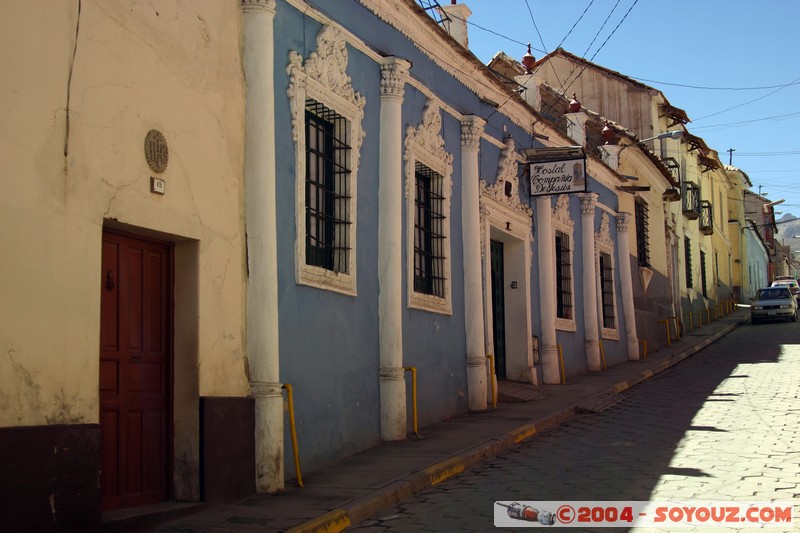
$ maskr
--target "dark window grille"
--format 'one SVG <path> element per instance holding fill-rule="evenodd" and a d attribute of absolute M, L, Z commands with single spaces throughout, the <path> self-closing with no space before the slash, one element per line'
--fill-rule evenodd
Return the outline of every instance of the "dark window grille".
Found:
<path fill-rule="evenodd" d="M 555 235 L 556 259 L 556 274 L 557 278 L 556 282 L 557 294 L 557 317 L 567 319 L 572 319 L 572 301 L 571 278 L 570 245 L 569 236 L 562 232 L 556 230 Z"/>
<path fill-rule="evenodd" d="M 415 178 L 416 186 L 414 224 L 414 291 L 440 297 L 445 297 L 445 245 L 444 224 L 446 218 L 444 212 L 443 177 L 418 161 L 415 165 Z"/>
<path fill-rule="evenodd" d="M 682 185 L 683 213 L 686 218 L 694 220 L 700 217 L 701 211 L 700 201 L 701 195 L 700 189 L 696 184 L 689 182 L 684 182 Z"/>
<path fill-rule="evenodd" d="M 648 267 L 650 266 L 649 253 L 649 218 L 647 205 L 642 202 L 635 202 L 635 217 L 637 244 L 638 265 Z"/>
<path fill-rule="evenodd" d="M 685 266 L 686 288 L 693 288 L 692 270 L 691 255 L 691 242 L 689 238 L 685 236 L 684 243 Z"/>
<path fill-rule="evenodd" d="M 348 166 L 350 152 L 348 120 L 314 99 L 306 99 L 306 178 L 305 183 L 306 263 L 336 272 L 347 273 L 349 269 L 350 240 L 349 231 L 351 222 L 350 205 L 350 170 Z"/>
<path fill-rule="evenodd" d="M 610 255 L 602 252 L 599 255 L 599 261 L 601 281 L 601 295 L 603 315 L 603 328 L 615 329 L 614 299 L 613 284 L 613 269 Z"/>
<path fill-rule="evenodd" d="M 701 287 L 703 296 L 707 298 L 707 286 L 706 263 L 706 254 L 702 251 L 700 251 L 700 257 L 701 279 Z"/>

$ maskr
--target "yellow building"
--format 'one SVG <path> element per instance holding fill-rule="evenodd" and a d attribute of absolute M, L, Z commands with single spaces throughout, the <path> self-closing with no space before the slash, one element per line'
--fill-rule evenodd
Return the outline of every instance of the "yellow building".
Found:
<path fill-rule="evenodd" d="M 0 272 L 0 437 L 4 477 L 1 483 L 3 527 L 10 531 L 30 528 L 94 530 L 100 521 L 100 510 L 165 499 L 197 500 L 200 493 L 200 421 L 197 408 L 202 398 L 237 397 L 246 402 L 244 225 L 243 218 L 243 77 L 238 28 L 241 18 L 239 2 L 196 1 L 122 2 L 30 2 L 11 0 L 0 3 L 0 104 L 4 123 L 0 131 L 0 153 L 5 164 L 0 209 Z"/>

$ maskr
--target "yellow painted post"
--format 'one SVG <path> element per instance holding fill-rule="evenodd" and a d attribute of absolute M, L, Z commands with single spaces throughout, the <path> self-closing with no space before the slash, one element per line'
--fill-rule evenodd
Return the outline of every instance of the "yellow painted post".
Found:
<path fill-rule="evenodd" d="M 642 344 L 643 350 L 643 359 L 646 359 L 647 357 L 647 340 L 645 339 L 640 339 L 639 342 L 641 346 Z"/>
<path fill-rule="evenodd" d="M 671 344 L 669 325 L 669 319 L 662 319 L 664 320 L 659 320 L 656 322 L 660 323 L 664 323 L 665 326 L 666 340 L 668 348 Z"/>
<path fill-rule="evenodd" d="M 489 354 L 485 356 L 490 362 L 490 379 L 491 383 L 492 405 L 493 409 L 496 409 L 497 403 L 497 397 L 495 387 L 495 369 L 494 358 L 493 354 Z"/>
<path fill-rule="evenodd" d="M 557 347 L 559 359 L 562 383 L 566 384 L 565 368 L 563 358 L 563 352 L 562 347 L 560 344 L 556 344 Z"/>
<path fill-rule="evenodd" d="M 607 367 L 602 340 L 598 340 L 599 345 L 600 355 L 601 356 L 602 368 L 604 371 L 607 370 Z"/>
<path fill-rule="evenodd" d="M 692 312 L 688 312 L 684 314 L 687 315 L 688 315 L 690 320 L 689 320 L 688 324 L 690 333 L 693 329 L 693 319 Z"/>
<path fill-rule="evenodd" d="M 414 435 L 418 435 L 418 423 L 417 400 L 416 396 L 417 386 L 417 371 L 416 367 L 410 366 L 406 366 L 408 367 L 403 367 L 405 371 L 410 371 L 412 376 L 412 401 L 413 423 L 413 429 Z"/>
<path fill-rule="evenodd" d="M 287 391 L 287 398 L 289 413 L 290 430 L 292 442 L 294 461 L 298 486 L 303 487 L 303 483 L 302 478 L 299 460 L 299 455 L 294 414 L 293 391 L 291 384 L 283 384 L 281 387 Z"/>

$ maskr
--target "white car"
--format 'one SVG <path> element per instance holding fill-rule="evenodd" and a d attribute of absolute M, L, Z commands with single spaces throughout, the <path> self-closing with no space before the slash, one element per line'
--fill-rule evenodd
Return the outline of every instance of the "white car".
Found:
<path fill-rule="evenodd" d="M 772 287 L 760 289 L 753 300 L 751 306 L 751 320 L 754 325 L 764 320 L 777 320 L 784 319 L 792 321 L 797 321 L 798 317 L 798 304 L 796 299 L 792 294 L 787 286 L 774 286 Z"/>

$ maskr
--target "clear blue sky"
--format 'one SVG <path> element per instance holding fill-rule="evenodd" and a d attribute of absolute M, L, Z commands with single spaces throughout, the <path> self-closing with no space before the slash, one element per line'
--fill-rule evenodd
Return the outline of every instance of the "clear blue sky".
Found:
<path fill-rule="evenodd" d="M 786 199 L 775 210 L 800 216 L 800 61 L 800 0 L 668 0 L 578 0 L 570 2 L 547 0 L 459 0 L 471 9 L 469 40 L 471 50 L 486 64 L 498 50 L 520 60 L 526 49 L 524 43 L 530 42 L 537 60 L 559 46 L 572 53 L 641 81 L 662 91 L 673 105 L 685 110 L 692 120 L 687 126 L 692 134 L 702 137 L 710 147 L 718 151 L 723 164 L 729 162 L 728 148 L 734 148 L 733 164 L 746 172 L 751 179 L 754 191 L 765 193 L 770 200 Z M 783 88 L 732 90 L 792 84 Z M 667 84 L 688 85 L 715 89 L 697 89 Z M 439 0 L 443 6 L 450 0 Z M 502 36 L 483 30 L 478 25 Z"/>

